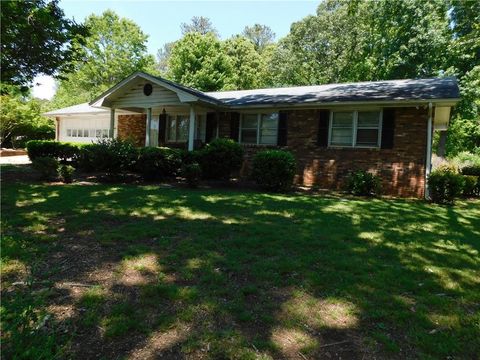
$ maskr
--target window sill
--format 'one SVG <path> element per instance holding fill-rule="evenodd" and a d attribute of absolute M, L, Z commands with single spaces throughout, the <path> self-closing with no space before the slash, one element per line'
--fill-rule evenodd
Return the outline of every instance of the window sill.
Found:
<path fill-rule="evenodd" d="M 326 148 L 333 149 L 337 149 L 351 150 L 364 149 L 374 150 L 378 150 L 382 149 L 378 146 L 342 146 L 330 145 Z"/>
<path fill-rule="evenodd" d="M 259 144 L 243 143 L 239 143 L 241 146 L 246 147 L 257 147 L 270 148 L 274 148 L 278 147 L 278 145 L 272 144 Z"/>

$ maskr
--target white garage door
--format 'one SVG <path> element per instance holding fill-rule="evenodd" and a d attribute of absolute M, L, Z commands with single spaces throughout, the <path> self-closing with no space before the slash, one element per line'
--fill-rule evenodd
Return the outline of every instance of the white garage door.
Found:
<path fill-rule="evenodd" d="M 104 114 L 88 115 L 79 115 L 60 117 L 60 128 L 59 141 L 83 143 L 89 143 L 97 141 L 102 138 L 109 138 L 110 116 L 109 112 Z"/>

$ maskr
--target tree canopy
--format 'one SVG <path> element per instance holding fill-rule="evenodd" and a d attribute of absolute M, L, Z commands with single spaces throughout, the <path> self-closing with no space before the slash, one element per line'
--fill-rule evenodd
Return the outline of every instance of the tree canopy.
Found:
<path fill-rule="evenodd" d="M 243 36 L 250 40 L 254 45 L 256 50 L 260 52 L 264 50 L 267 46 L 273 44 L 275 39 L 275 33 L 271 29 L 271 28 L 265 25 L 257 24 L 252 25 L 254 26 L 246 26 L 243 31 Z"/>
<path fill-rule="evenodd" d="M 185 36 L 173 45 L 168 63 L 168 77 L 175 81 L 194 88 L 205 91 L 213 91 L 223 89 L 229 89 L 233 88 L 233 71 L 232 64 L 228 56 L 223 50 L 221 41 L 212 33 L 208 33 L 204 35 L 197 32 L 191 32 L 184 35 Z"/>
<path fill-rule="evenodd" d="M 210 33 L 218 37 L 218 33 L 212 24 L 210 19 L 206 17 L 200 16 L 193 16 L 190 23 L 182 23 L 181 26 L 182 34 L 185 35 L 189 33 L 194 32 L 204 35 Z"/>
<path fill-rule="evenodd" d="M 139 26 L 130 20 L 120 17 L 112 11 L 108 10 L 101 15 L 90 15 L 85 22 L 85 26 L 90 30 L 90 35 L 81 41 L 74 43 L 82 58 L 72 64 L 76 72 L 66 75 L 66 80 L 60 81 L 54 101 L 58 106 L 65 106 L 89 100 L 120 81 L 135 71 L 143 71 L 154 72 L 154 57 L 147 52 L 146 43 L 148 36 L 142 32 Z"/>
<path fill-rule="evenodd" d="M 2 83 L 27 88 L 32 82 L 35 76 L 39 74 L 54 75 L 65 74 L 73 70 L 72 63 L 79 56 L 72 43 L 82 44 L 82 40 L 88 34 L 86 27 L 66 18 L 63 11 L 58 5 L 58 0 L 48 2 L 44 0 L 34 0 L 30 1 L 4 1 L 1 5 L 1 41 L 0 50 Z"/>

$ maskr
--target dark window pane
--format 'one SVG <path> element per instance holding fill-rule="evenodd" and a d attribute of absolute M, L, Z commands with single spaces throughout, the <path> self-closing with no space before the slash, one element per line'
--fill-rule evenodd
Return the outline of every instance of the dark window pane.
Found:
<path fill-rule="evenodd" d="M 377 146 L 378 142 L 378 130 L 376 129 L 358 129 L 357 132 L 357 140 L 356 145 L 359 146 Z"/>
<path fill-rule="evenodd" d="M 257 132 L 256 130 L 252 130 L 242 129 L 241 134 L 241 142 L 243 143 L 247 143 L 256 144 L 257 142 Z"/>

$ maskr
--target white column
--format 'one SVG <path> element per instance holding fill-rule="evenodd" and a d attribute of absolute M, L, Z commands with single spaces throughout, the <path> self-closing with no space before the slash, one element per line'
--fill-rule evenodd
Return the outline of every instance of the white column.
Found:
<path fill-rule="evenodd" d="M 115 118 L 115 109 L 113 108 L 111 108 L 110 115 L 110 121 L 109 136 L 110 138 L 114 138 L 114 134 Z"/>
<path fill-rule="evenodd" d="M 193 105 L 190 105 L 190 113 L 189 126 L 188 145 L 188 150 L 193 152 L 194 148 L 195 126 L 196 115 L 195 110 Z"/>
<path fill-rule="evenodd" d="M 425 180 L 425 198 L 428 199 L 430 198 L 429 190 L 428 185 L 428 178 L 430 174 L 431 170 L 432 147 L 432 121 L 433 123 L 432 114 L 432 105 L 431 101 L 428 105 L 428 113 L 427 134 L 427 138 L 426 157 Z"/>
<path fill-rule="evenodd" d="M 146 139 L 145 146 L 150 146 L 151 144 L 150 134 L 151 130 L 152 113 L 152 109 L 150 108 L 147 109 L 146 129 Z"/>

